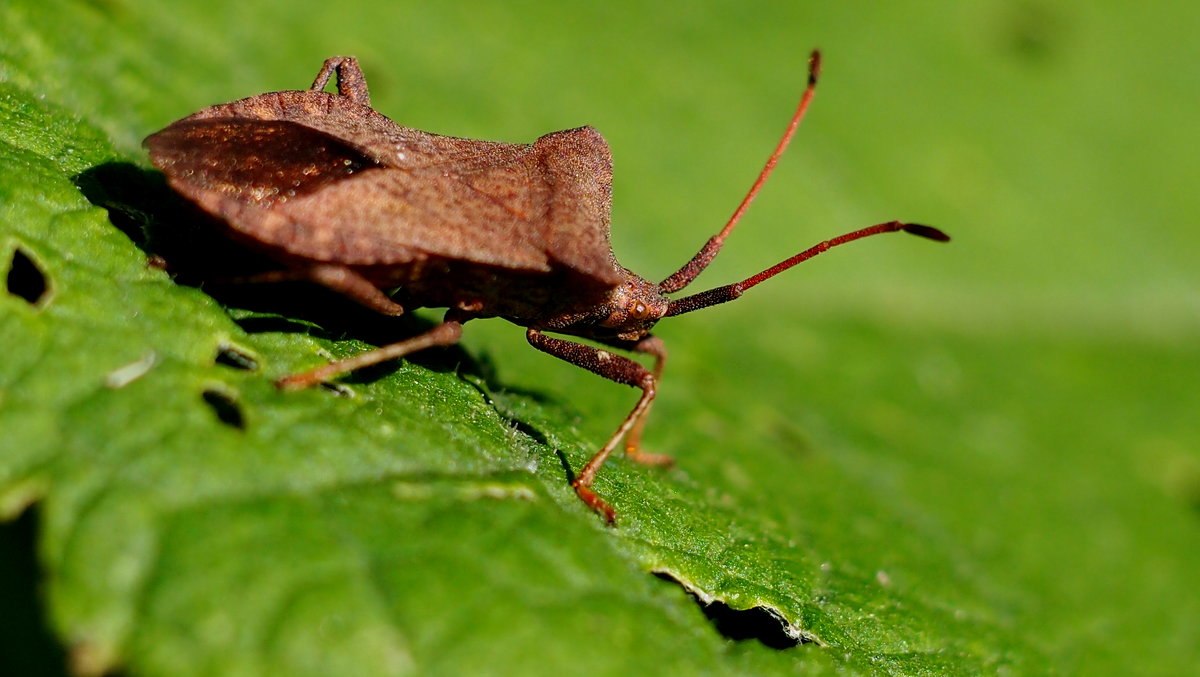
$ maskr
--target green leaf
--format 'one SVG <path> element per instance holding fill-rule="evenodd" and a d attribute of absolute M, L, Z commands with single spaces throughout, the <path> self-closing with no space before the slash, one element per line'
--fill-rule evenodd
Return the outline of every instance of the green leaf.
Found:
<path fill-rule="evenodd" d="M 1189 22 L 1137 8 L 888 5 L 886 9 L 765 4 L 752 8 L 697 5 L 686 13 L 623 2 L 590 6 L 468 3 L 346 8 L 335 3 L 98 3 L 16 1 L 0 12 L 0 345 L 0 515 L 21 520 L 3 531 L 5 589 L 44 591 L 35 609 L 20 593 L 1 603 L 0 652 L 30 673 L 65 664 L 78 674 L 440 674 L 1181 673 L 1200 660 L 1194 639 L 1200 623 L 1200 453 L 1195 251 L 1195 87 Z M 173 120 L 211 103 L 307 84 L 325 56 L 354 52 L 364 65 L 376 108 L 405 125 L 464 136 L 527 142 L 550 130 L 592 123 L 606 133 L 617 159 L 613 240 L 622 263 L 657 280 L 686 260 L 737 203 L 799 95 L 808 44 L 825 50 L 822 88 L 794 149 L 699 288 L 745 277 L 824 237 L 895 217 L 935 223 L 956 238 L 945 247 L 895 235 L 839 249 L 723 307 L 662 323 L 671 355 L 646 444 L 679 460 L 669 472 L 611 461 L 595 484 L 621 515 L 610 529 L 576 499 L 567 482 L 631 406 L 635 393 L 527 349 L 518 329 L 499 321 L 469 323 L 463 350 L 434 351 L 341 380 L 340 388 L 278 393 L 273 378 L 415 332 L 428 320 L 374 318 L 301 287 L 255 295 L 172 279 L 151 256 L 192 250 L 225 265 L 148 166 L 138 140 Z M 1157 50 L 1141 53 L 1124 38 L 1136 27 Z M 44 617 L 54 639 L 20 635 Z"/>

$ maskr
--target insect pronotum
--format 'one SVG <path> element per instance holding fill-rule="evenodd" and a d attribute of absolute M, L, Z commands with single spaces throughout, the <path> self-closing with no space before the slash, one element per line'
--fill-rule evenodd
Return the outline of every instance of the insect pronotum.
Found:
<path fill-rule="evenodd" d="M 657 284 L 620 266 L 610 248 L 611 154 L 602 136 L 590 126 L 552 133 L 526 145 L 446 137 L 400 126 L 370 108 L 367 85 L 355 58 L 328 58 L 309 90 L 268 93 L 204 109 L 146 138 L 151 157 L 176 191 L 222 221 L 234 238 L 270 254 L 283 268 L 262 279 L 300 279 L 320 284 L 382 314 L 397 315 L 417 307 L 448 307 L 442 323 L 422 334 L 308 371 L 278 379 L 281 389 L 304 388 L 357 369 L 428 348 L 456 343 L 467 320 L 499 316 L 525 328 L 531 346 L 610 380 L 641 389 L 641 397 L 607 441 L 577 473 L 571 484 L 581 500 L 613 524 L 617 512 L 591 489 L 596 474 L 623 439 L 627 458 L 652 465 L 671 464 L 670 457 L 640 451 L 642 431 L 667 359 L 664 344 L 649 331 L 661 319 L 736 299 L 750 288 L 830 248 L 876 234 L 903 231 L 942 242 L 950 239 L 934 227 L 893 221 L 860 229 L 815 245 L 743 281 L 672 300 L 667 295 L 687 287 L 715 257 L 784 152 L 812 99 L 820 68 L 819 52 L 810 57 L 808 84 L 782 138 L 732 217 L 683 267 Z M 607 350 L 547 334 L 581 337 L 608 347 L 652 356 L 653 369 Z M 336 73 L 337 94 L 323 91 Z"/>

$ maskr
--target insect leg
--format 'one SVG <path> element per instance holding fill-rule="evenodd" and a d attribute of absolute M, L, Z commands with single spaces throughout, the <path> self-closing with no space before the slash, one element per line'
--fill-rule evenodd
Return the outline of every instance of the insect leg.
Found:
<path fill-rule="evenodd" d="M 340 95 L 365 106 L 370 106 L 369 94 L 365 78 L 355 58 L 339 56 L 325 60 L 310 89 L 316 91 L 324 90 L 331 76 L 336 70 L 338 91 Z"/>
<path fill-rule="evenodd" d="M 656 395 L 656 377 L 637 362 L 601 349 L 573 342 L 546 336 L 537 329 L 529 328 L 527 332 L 527 340 L 535 348 L 615 382 L 638 387 L 643 391 L 637 403 L 606 443 L 577 474 L 572 485 L 580 499 L 595 511 L 603 515 L 609 524 L 615 523 L 616 512 L 590 488 L 598 471 L 623 438 L 627 435 L 648 408 Z"/>
<path fill-rule="evenodd" d="M 349 267 L 327 263 L 325 264 L 315 264 L 295 269 L 297 278 L 318 284 L 341 294 L 365 307 L 385 315 L 396 316 L 403 314 L 404 310 L 402 306 L 396 303 L 363 276 Z"/>
<path fill-rule="evenodd" d="M 636 462 L 647 465 L 662 466 L 670 466 L 674 464 L 674 459 L 668 455 L 643 452 L 640 448 L 642 433 L 652 405 L 647 405 L 635 422 L 625 440 L 625 453 L 627 457 Z M 655 383 L 660 383 L 667 354 L 662 340 L 656 336 L 651 335 L 643 338 L 633 345 L 630 350 L 651 355 L 655 358 L 653 373 Z"/>
<path fill-rule="evenodd" d="M 452 345 L 460 339 L 462 332 L 462 321 L 448 318 L 444 322 L 426 332 L 405 340 L 377 348 L 373 350 L 308 371 L 283 377 L 276 381 L 276 386 L 285 390 L 294 390 L 312 386 L 330 379 L 336 376 L 436 346 Z"/>
<path fill-rule="evenodd" d="M 350 268 L 333 264 L 311 264 L 241 276 L 209 280 L 216 284 L 251 284 L 293 282 L 309 282 L 323 286 L 348 298 L 369 309 L 384 315 L 395 316 L 404 314 L 404 307 L 393 301 L 364 277 Z"/>

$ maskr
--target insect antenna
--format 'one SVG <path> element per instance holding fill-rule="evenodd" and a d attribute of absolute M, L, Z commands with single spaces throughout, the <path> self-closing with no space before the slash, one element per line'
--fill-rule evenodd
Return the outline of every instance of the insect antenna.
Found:
<path fill-rule="evenodd" d="M 784 271 L 833 247 L 877 234 L 902 231 L 937 241 L 946 242 L 950 240 L 949 236 L 938 229 L 930 226 L 893 221 L 872 226 L 848 233 L 819 243 L 743 281 L 709 290 L 670 301 L 665 316 L 673 316 L 736 299 L 746 290 Z"/>
<path fill-rule="evenodd" d="M 662 293 L 671 293 L 686 287 L 706 268 L 719 252 L 726 238 L 737 224 L 759 192 L 789 144 L 806 112 L 813 96 L 820 70 L 820 52 L 814 49 L 810 55 L 808 83 L 799 103 L 783 135 L 752 186 L 722 230 L 710 239 L 696 255 L 680 269 L 659 284 L 659 288 Z"/>

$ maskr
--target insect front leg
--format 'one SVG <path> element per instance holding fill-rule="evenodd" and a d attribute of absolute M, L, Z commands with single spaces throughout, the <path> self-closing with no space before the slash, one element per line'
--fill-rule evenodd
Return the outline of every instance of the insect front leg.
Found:
<path fill-rule="evenodd" d="M 365 78 L 355 57 L 337 56 L 325 60 L 310 89 L 316 91 L 324 90 L 331 76 L 336 72 L 338 91 L 340 95 L 365 106 L 370 106 L 369 94 Z"/>
<path fill-rule="evenodd" d="M 287 390 L 294 390 L 312 386 L 330 379 L 336 376 L 433 347 L 451 345 L 458 342 L 461 337 L 463 320 L 453 318 L 448 315 L 443 322 L 426 332 L 405 340 L 377 348 L 373 350 L 308 371 L 283 377 L 276 381 L 277 387 Z"/>
<path fill-rule="evenodd" d="M 615 382 L 638 387 L 643 391 L 637 403 L 606 443 L 577 474 L 572 485 L 580 499 L 591 508 L 605 517 L 609 524 L 615 524 L 616 511 L 590 489 L 597 472 L 620 442 L 635 426 L 649 407 L 656 394 L 656 376 L 633 360 L 590 346 L 547 336 L 531 327 L 527 331 L 527 340 L 535 348 Z"/>

